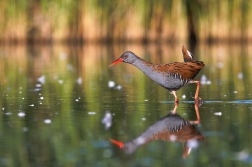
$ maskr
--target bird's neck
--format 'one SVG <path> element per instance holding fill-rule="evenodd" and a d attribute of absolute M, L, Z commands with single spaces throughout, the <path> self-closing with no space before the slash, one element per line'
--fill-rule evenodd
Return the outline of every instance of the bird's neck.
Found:
<path fill-rule="evenodd" d="M 144 60 L 140 58 L 137 59 L 131 64 L 138 68 L 142 71 L 144 72 L 145 71 L 150 68 L 152 68 L 150 67 L 154 65 L 153 64 Z"/>

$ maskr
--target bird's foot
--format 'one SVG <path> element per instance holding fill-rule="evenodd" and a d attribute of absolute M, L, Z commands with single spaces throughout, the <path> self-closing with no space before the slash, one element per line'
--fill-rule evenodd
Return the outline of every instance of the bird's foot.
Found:
<path fill-rule="evenodd" d="M 196 96 L 195 97 L 195 101 L 200 101 L 202 99 L 200 97 Z"/>
<path fill-rule="evenodd" d="M 199 103 L 197 104 L 202 105 L 203 104 L 203 100 L 199 97 L 195 97 L 195 103 Z"/>
<path fill-rule="evenodd" d="M 175 104 L 178 104 L 179 102 L 179 100 L 176 96 L 174 103 L 175 101 Z"/>

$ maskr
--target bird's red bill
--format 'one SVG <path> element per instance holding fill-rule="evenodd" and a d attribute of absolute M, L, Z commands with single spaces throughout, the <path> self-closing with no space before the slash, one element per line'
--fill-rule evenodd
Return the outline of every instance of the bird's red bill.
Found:
<path fill-rule="evenodd" d="M 111 142 L 116 145 L 120 147 L 118 148 L 123 148 L 124 147 L 124 143 L 113 139 L 110 139 Z"/>
<path fill-rule="evenodd" d="M 109 65 L 112 66 L 121 62 L 123 62 L 123 60 L 124 59 L 120 58 L 116 60 Z"/>

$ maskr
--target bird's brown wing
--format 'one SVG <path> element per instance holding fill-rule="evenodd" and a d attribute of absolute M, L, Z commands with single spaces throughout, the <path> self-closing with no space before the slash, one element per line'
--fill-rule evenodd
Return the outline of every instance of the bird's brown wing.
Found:
<path fill-rule="evenodd" d="M 179 74 L 182 78 L 187 79 L 193 79 L 199 72 L 204 66 L 204 63 L 200 61 L 196 61 L 192 62 L 177 62 L 161 65 L 154 65 L 153 67 L 155 70 L 160 72 L 166 75 L 166 74 L 168 75 L 172 73 L 177 74 Z"/>

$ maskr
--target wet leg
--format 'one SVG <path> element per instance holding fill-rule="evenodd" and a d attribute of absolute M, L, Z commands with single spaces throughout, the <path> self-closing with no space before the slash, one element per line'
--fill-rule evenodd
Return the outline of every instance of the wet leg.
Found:
<path fill-rule="evenodd" d="M 201 98 L 198 96 L 200 88 L 200 81 L 194 81 L 192 82 L 197 84 L 195 95 L 194 99 L 195 97 L 195 101 L 201 101 Z"/>
<path fill-rule="evenodd" d="M 172 114 L 176 114 L 176 111 L 178 106 L 178 102 L 175 102 L 175 104 L 174 108 L 171 112 Z"/>
<path fill-rule="evenodd" d="M 199 124 L 200 123 L 200 119 L 199 108 L 200 105 L 199 102 L 196 101 L 194 104 L 195 112 L 196 112 L 197 120 L 193 121 L 190 121 L 190 124 Z"/>
<path fill-rule="evenodd" d="M 176 91 L 175 91 L 170 92 L 174 95 L 175 99 L 175 103 L 178 103 L 179 101 L 179 100 L 176 94 Z"/>

